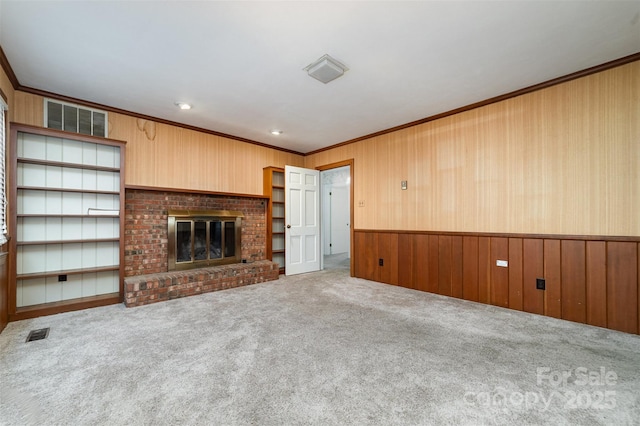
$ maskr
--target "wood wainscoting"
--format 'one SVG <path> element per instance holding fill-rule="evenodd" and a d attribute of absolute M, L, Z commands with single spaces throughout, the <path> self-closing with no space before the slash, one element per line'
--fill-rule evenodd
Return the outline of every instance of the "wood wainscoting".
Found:
<path fill-rule="evenodd" d="M 640 334 L 640 283 L 639 279 L 640 259 L 640 237 L 626 237 L 501 234 L 356 230 L 354 239 L 355 273 L 357 277 L 463 299 L 612 329 L 629 333 Z M 536 279 L 545 279 L 545 290 L 536 289 Z M 507 267 L 497 265 L 498 260 L 508 261 Z"/>

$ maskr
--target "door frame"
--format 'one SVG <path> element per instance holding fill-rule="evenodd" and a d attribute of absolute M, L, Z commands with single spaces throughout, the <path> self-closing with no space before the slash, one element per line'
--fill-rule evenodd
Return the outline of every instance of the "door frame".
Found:
<path fill-rule="evenodd" d="M 350 214 L 349 212 L 350 220 L 350 225 L 349 229 L 350 235 L 349 239 L 350 249 L 350 276 L 355 277 L 355 269 L 354 236 L 354 185 L 354 158 L 350 159 L 315 167 L 315 169 L 321 172 L 346 166 L 350 166 L 350 197 L 349 204 Z M 324 248 L 322 244 L 321 247 L 322 254 L 324 257 Z"/>

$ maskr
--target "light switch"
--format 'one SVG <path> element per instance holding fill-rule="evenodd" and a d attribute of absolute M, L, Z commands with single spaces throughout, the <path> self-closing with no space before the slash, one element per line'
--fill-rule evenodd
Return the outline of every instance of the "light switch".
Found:
<path fill-rule="evenodd" d="M 508 267 L 508 261 L 506 260 L 497 260 L 496 263 L 497 266 L 502 267 Z"/>
<path fill-rule="evenodd" d="M 407 190 L 407 181 L 401 181 L 401 189 L 403 190 Z"/>

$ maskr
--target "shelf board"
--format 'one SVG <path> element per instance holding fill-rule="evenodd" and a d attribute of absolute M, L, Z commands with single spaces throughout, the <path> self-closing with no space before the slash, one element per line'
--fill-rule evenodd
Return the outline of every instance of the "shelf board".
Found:
<path fill-rule="evenodd" d="M 284 190 L 285 188 L 285 186 L 283 185 L 272 185 L 272 189 L 280 189 Z"/>
<path fill-rule="evenodd" d="M 117 219 L 121 216 L 117 215 L 97 215 L 75 214 L 18 214 L 17 217 L 20 218 L 37 218 L 41 217 L 48 218 L 115 218 Z"/>
<path fill-rule="evenodd" d="M 116 292 L 100 295 L 47 303 L 35 305 L 31 305 L 22 307 L 17 307 L 15 314 L 10 314 L 10 321 L 15 321 L 60 313 L 74 310 L 78 310 L 107 305 L 121 303 L 120 294 Z"/>
<path fill-rule="evenodd" d="M 272 232 L 272 235 L 285 235 L 285 232 Z"/>
<path fill-rule="evenodd" d="M 36 241 L 18 241 L 16 246 L 39 245 L 65 244 L 89 243 L 112 242 L 117 242 L 121 239 L 117 238 L 105 238 L 101 239 L 87 239 L 65 240 L 58 240 Z"/>
<path fill-rule="evenodd" d="M 284 248 L 279 250 L 272 250 L 272 253 L 275 254 L 284 254 L 285 252 Z"/>
<path fill-rule="evenodd" d="M 20 190 L 48 191 L 57 192 L 83 193 L 107 194 L 108 195 L 120 195 L 120 191 L 106 191 L 102 190 L 80 189 L 71 189 L 47 187 L 25 186 L 18 186 L 17 189 Z"/>
<path fill-rule="evenodd" d="M 38 159 L 24 158 L 18 158 L 16 162 L 21 163 L 38 165 L 47 166 L 51 166 L 80 169 L 113 172 L 120 172 L 121 168 L 102 166 L 81 164 L 55 161 L 42 160 Z"/>
<path fill-rule="evenodd" d="M 75 269 L 66 270 L 50 271 L 34 273 L 20 274 L 16 274 L 16 279 L 28 279 L 43 278 L 61 275 L 76 275 L 88 273 L 93 273 L 115 271 L 119 271 L 120 267 L 117 265 L 112 266 L 100 267 L 91 268 Z"/>

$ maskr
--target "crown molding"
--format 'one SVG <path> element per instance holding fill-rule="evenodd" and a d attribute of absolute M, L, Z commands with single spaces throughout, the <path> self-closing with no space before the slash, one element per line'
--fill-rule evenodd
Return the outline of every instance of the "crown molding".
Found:
<path fill-rule="evenodd" d="M 640 52 L 553 79 L 534 85 L 438 114 L 359 137 L 305 153 L 300 152 L 224 133 L 163 119 L 104 105 L 24 86 L 20 84 L 0 45 L 0 65 L 4 70 L 12 84 L 14 89 L 40 96 L 48 97 L 89 107 L 130 116 L 199 132 L 255 145 L 305 157 L 344 146 L 426 123 L 516 97 L 544 89 L 573 80 L 601 72 L 640 60 Z"/>
<path fill-rule="evenodd" d="M 633 54 L 608 62 L 563 76 L 534 85 L 465 106 L 394 127 L 349 140 L 320 149 L 305 153 L 305 156 L 308 156 L 365 140 L 394 132 L 464 112 L 519 96 L 537 91 L 573 80 L 584 77 L 640 60 L 640 51 Z"/>
<path fill-rule="evenodd" d="M 20 85 L 16 90 L 36 95 L 76 104 L 88 107 L 130 116 L 136 118 L 155 122 L 220 137 L 234 140 L 297 155 L 304 156 L 304 154 L 296 151 L 236 136 L 199 127 L 151 116 L 101 104 L 83 100 L 46 91 Z"/>
<path fill-rule="evenodd" d="M 17 90 L 20 85 L 18 80 L 5 54 L 1 46 L 0 47 L 0 65 L 8 77 L 14 89 Z"/>

